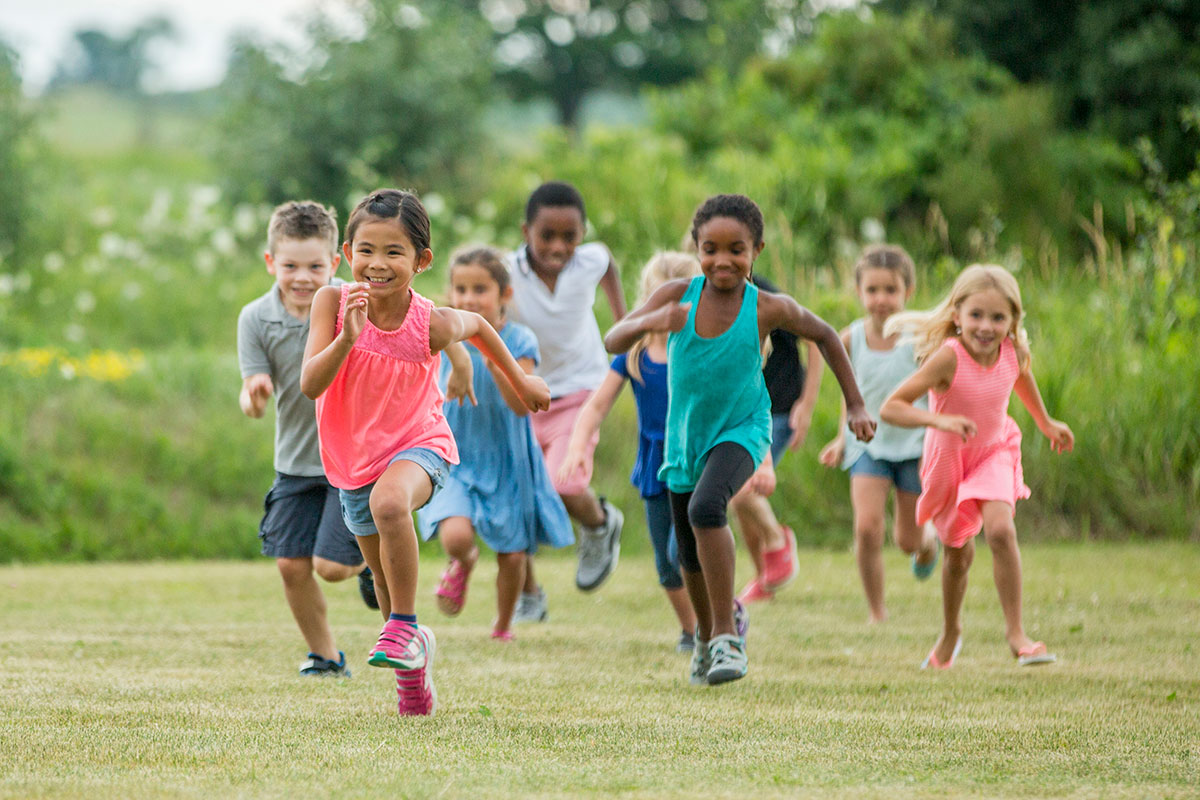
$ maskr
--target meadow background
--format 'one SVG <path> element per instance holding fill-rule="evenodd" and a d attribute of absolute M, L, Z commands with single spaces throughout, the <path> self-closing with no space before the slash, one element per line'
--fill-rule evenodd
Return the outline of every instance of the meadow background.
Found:
<path fill-rule="evenodd" d="M 714 191 L 747 192 L 765 211 L 767 248 L 757 267 L 838 328 L 858 315 L 850 269 L 861 246 L 881 239 L 905 245 L 919 264 L 917 309 L 939 298 L 961 266 L 986 259 L 1015 271 L 1027 305 L 1038 379 L 1049 409 L 1077 433 L 1075 453 L 1054 456 L 1014 400 L 1032 496 L 1017 517 L 1023 540 L 1161 539 L 1200 542 L 1200 253 L 1200 172 L 1196 158 L 1200 112 L 1200 19 L 1192 4 L 1100 2 L 1060 19 L 1034 4 L 889 2 L 822 11 L 811 3 L 565 2 L 368 2 L 340 4 L 340 17 L 312 20 L 303 49 L 248 32 L 233 44 L 225 81 L 204 91 L 149 93 L 154 40 L 169 44 L 169 26 L 152 20 L 132 31 L 80 31 L 75 53 L 41 94 L 26 92 L 15 52 L 0 53 L 0 562 L 252 558 L 263 493 L 272 479 L 272 423 L 240 415 L 234 342 L 237 311 L 271 285 L 261 258 L 269 209 L 283 199 L 311 197 L 337 206 L 342 221 L 356 198 L 381 184 L 416 188 L 432 214 L 438 267 L 455 244 L 477 240 L 515 247 L 527 193 L 546 178 L 572 180 L 588 202 L 590 235 L 612 247 L 632 304 L 638 270 L 653 251 L 678 245 L 696 205 Z M 816 452 L 834 434 L 838 410 L 836 383 L 827 374 L 809 440 L 781 466 L 776 505 L 806 546 L 845 549 L 850 541 L 847 480 L 817 465 Z M 626 393 L 604 429 L 594 484 L 627 510 L 629 552 L 645 549 L 636 494 L 626 479 L 636 444 L 632 400 Z M 446 275 L 436 267 L 417 287 L 437 297 Z"/>

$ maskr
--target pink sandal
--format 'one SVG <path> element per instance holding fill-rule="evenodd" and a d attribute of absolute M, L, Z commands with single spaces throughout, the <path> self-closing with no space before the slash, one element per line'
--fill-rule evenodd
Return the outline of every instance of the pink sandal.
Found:
<path fill-rule="evenodd" d="M 961 635 L 955 645 L 950 658 L 944 663 L 939 662 L 936 656 L 936 644 L 927 657 L 921 664 L 921 669 L 925 669 L 929 668 L 941 670 L 947 670 L 951 668 L 955 660 L 961 649 L 962 643 Z"/>
<path fill-rule="evenodd" d="M 1018 665 L 1023 667 L 1054 663 L 1057 657 L 1049 652 L 1043 642 L 1038 641 L 1026 647 L 1019 649 L 1014 655 L 1017 660 Z"/>
<path fill-rule="evenodd" d="M 454 559 L 441 576 L 438 587 L 435 591 L 437 605 L 440 611 L 449 616 L 454 616 L 460 613 L 465 603 L 468 573 L 464 569 L 461 561 Z"/>

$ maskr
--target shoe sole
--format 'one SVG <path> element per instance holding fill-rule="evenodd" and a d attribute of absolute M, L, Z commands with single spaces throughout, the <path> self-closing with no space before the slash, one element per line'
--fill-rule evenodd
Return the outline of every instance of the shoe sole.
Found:
<path fill-rule="evenodd" d="M 724 669 L 726 670 L 710 670 L 707 676 L 706 681 L 708 685 L 717 685 L 737 680 L 743 678 L 747 674 L 745 670 Z"/>
<path fill-rule="evenodd" d="M 577 575 L 576 581 L 576 585 L 579 590 L 586 592 L 593 591 L 603 584 L 615 569 L 619 561 L 620 545 L 618 540 L 617 544 L 612 550 L 612 557 L 606 569 L 595 581 L 589 584 L 585 584 L 580 582 Z"/>
<path fill-rule="evenodd" d="M 435 599 L 438 610 L 445 615 L 451 617 L 457 616 L 462 610 L 465 605 L 465 596 L 463 602 L 456 604 L 451 597 L 435 593 Z"/>

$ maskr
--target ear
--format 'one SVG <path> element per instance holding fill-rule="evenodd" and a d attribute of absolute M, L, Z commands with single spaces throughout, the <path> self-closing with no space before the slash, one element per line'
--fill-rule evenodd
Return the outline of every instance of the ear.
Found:
<path fill-rule="evenodd" d="M 905 298 L 906 302 L 911 299 L 915 291 L 915 286 L 907 285 L 905 294 Z"/>
<path fill-rule="evenodd" d="M 523 222 L 521 225 L 522 238 L 527 242 L 529 241 L 530 231 L 529 225 L 527 222 Z"/>
<path fill-rule="evenodd" d="M 331 253 L 330 270 L 330 277 L 332 278 L 336 273 L 342 258 L 336 249 Z"/>
<path fill-rule="evenodd" d="M 433 259 L 433 253 L 430 248 L 426 248 L 421 251 L 416 267 L 416 271 L 418 274 L 425 271 L 431 264 Z"/>
<path fill-rule="evenodd" d="M 343 242 L 342 251 L 348 265 L 352 262 L 352 247 L 350 241 Z"/>
<path fill-rule="evenodd" d="M 510 302 L 514 294 L 514 290 L 511 284 L 503 290 L 501 294 L 500 298 L 503 304 L 506 304 Z"/>
<path fill-rule="evenodd" d="M 276 270 L 272 253 L 269 251 L 264 251 L 264 256 L 267 272 L 273 276 L 276 274 Z"/>
<path fill-rule="evenodd" d="M 755 247 L 754 254 L 755 261 L 765 248 L 765 241 L 760 241 Z"/>

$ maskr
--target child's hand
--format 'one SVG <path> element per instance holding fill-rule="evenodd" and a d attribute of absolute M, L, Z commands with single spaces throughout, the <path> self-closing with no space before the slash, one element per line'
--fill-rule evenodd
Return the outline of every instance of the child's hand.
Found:
<path fill-rule="evenodd" d="M 653 332 L 671 333 L 680 331 L 685 325 L 691 308 L 691 304 L 670 303 L 660 308 L 651 314 L 646 321 L 647 330 Z"/>
<path fill-rule="evenodd" d="M 263 414 L 268 400 L 273 393 L 273 384 L 270 376 L 264 373 L 251 376 L 246 382 L 245 389 L 249 402 L 248 415 L 254 418 L 260 418 Z"/>
<path fill-rule="evenodd" d="M 977 425 L 971 418 L 955 415 L 937 414 L 933 427 L 946 432 L 957 435 L 965 442 L 968 438 L 976 436 L 977 431 Z"/>
<path fill-rule="evenodd" d="M 526 374 L 519 387 L 515 387 L 523 403 L 532 411 L 539 411 L 546 410 L 550 404 L 550 391 L 544 380 L 538 376 Z"/>
<path fill-rule="evenodd" d="M 1046 428 L 1041 431 L 1050 441 L 1052 450 L 1059 453 L 1070 452 L 1074 445 L 1074 436 L 1069 426 L 1059 420 L 1049 419 Z"/>
<path fill-rule="evenodd" d="M 369 292 L 369 286 L 364 283 L 355 283 L 350 285 L 347 298 L 343 321 L 342 335 L 346 336 L 351 343 L 356 342 L 365 325 L 367 317 L 367 304 Z"/>
<path fill-rule="evenodd" d="M 582 452 L 574 448 L 570 448 L 564 458 L 556 477 L 560 483 L 568 481 L 576 472 L 585 468 L 585 459 Z"/>
<path fill-rule="evenodd" d="M 818 457 L 821 464 L 829 468 L 837 468 L 841 463 L 843 459 L 845 446 L 843 438 L 840 436 L 829 442 L 820 452 Z"/>
<path fill-rule="evenodd" d="M 469 400 L 472 406 L 477 406 L 477 400 L 473 386 L 473 366 L 468 358 L 462 367 L 453 364 L 447 382 L 445 395 L 448 402 L 457 400 L 460 406 L 464 405 L 464 400 Z"/>
<path fill-rule="evenodd" d="M 777 481 L 775 470 L 769 460 L 763 462 L 748 480 L 745 488 L 761 496 L 770 496 L 775 490 Z"/>
<path fill-rule="evenodd" d="M 873 439 L 876 428 L 876 423 L 861 405 L 852 409 L 847 407 L 847 423 L 859 441 L 868 442 Z"/>

